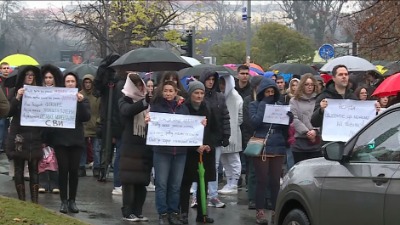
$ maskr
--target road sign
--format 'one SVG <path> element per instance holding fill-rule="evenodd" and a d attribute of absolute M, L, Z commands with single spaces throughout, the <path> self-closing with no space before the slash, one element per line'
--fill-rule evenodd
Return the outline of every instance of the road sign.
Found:
<path fill-rule="evenodd" d="M 247 7 L 243 6 L 245 7 L 242 7 L 242 21 L 246 21 L 247 19 Z"/>
<path fill-rule="evenodd" d="M 335 53 L 334 47 L 332 45 L 328 44 L 323 44 L 319 49 L 318 54 L 319 52 L 319 55 L 322 59 L 327 60 L 334 57 Z"/>

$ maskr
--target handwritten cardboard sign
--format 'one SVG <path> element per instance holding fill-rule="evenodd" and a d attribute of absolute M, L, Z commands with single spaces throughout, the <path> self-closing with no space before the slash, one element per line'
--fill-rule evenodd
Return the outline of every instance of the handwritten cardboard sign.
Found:
<path fill-rule="evenodd" d="M 77 99 L 76 95 L 79 89 L 75 88 L 42 87 L 26 85 L 24 87 L 25 91 L 22 99 L 21 118 L 21 126 L 49 127 L 62 128 L 75 128 L 75 124 L 77 105 Z"/>
<path fill-rule="evenodd" d="M 287 114 L 289 110 L 290 112 L 290 106 L 286 105 L 280 105 L 266 104 L 265 113 L 264 112 L 263 122 L 266 123 L 280 124 L 287 125 L 289 124 L 289 117 Z"/>
<path fill-rule="evenodd" d="M 346 142 L 355 134 L 365 125 L 376 116 L 375 101 L 365 101 L 334 99 L 328 99 L 328 105 L 324 113 L 322 133 L 322 139 L 325 141 L 341 141 Z"/>
<path fill-rule="evenodd" d="M 201 122 L 205 117 L 200 116 L 182 115 L 176 114 L 160 113 L 150 112 L 150 117 L 151 121 L 149 123 L 146 143 L 147 145 L 168 146 L 198 146 L 203 145 L 203 141 L 204 127 Z"/>

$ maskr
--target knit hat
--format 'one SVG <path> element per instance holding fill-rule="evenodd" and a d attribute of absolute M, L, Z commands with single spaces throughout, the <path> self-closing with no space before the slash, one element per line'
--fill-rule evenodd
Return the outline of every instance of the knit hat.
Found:
<path fill-rule="evenodd" d="M 195 90 L 200 89 L 204 91 L 205 91 L 205 86 L 199 81 L 191 81 L 188 85 L 189 89 L 188 87 L 188 91 L 189 99 L 191 95 Z"/>

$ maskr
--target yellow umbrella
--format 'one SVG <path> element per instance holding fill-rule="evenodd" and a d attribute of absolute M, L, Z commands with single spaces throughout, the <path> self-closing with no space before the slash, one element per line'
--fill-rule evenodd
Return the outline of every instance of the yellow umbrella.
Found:
<path fill-rule="evenodd" d="M 6 62 L 11 66 L 18 67 L 16 66 L 27 65 L 39 65 L 39 64 L 35 59 L 28 55 L 20 54 L 14 54 L 8 56 L 3 59 L 2 59 L 0 63 L 5 62 Z"/>
<path fill-rule="evenodd" d="M 381 65 L 377 65 L 375 66 L 377 70 L 381 75 L 385 73 L 388 69 L 385 67 Z"/>

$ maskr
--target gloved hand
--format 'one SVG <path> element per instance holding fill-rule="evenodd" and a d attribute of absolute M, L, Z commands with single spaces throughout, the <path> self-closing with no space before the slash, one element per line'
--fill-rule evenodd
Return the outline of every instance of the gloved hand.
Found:
<path fill-rule="evenodd" d="M 229 138 L 224 138 L 221 143 L 221 144 L 223 147 L 227 147 L 229 144 Z"/>
<path fill-rule="evenodd" d="M 292 112 L 288 111 L 287 114 L 289 117 L 289 124 L 291 124 L 293 122 L 294 116 Z"/>
<path fill-rule="evenodd" d="M 152 95 L 151 97 L 149 94 L 148 92 L 145 96 L 145 100 L 147 104 L 150 104 L 151 99 Z"/>

